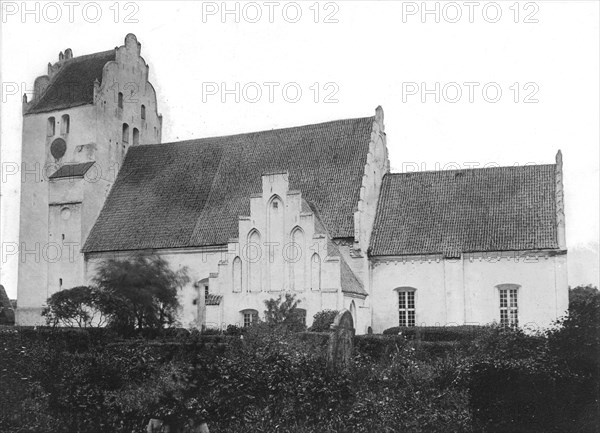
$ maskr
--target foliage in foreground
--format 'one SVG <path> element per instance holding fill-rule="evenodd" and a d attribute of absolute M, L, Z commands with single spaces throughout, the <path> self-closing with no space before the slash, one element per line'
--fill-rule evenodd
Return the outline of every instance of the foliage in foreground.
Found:
<path fill-rule="evenodd" d="M 410 341 L 402 336 L 361 336 L 356 339 L 356 355 L 347 370 L 329 371 L 324 358 L 326 341 L 304 337 L 324 334 L 292 334 L 286 326 L 262 323 L 245 330 L 244 337 L 210 336 L 212 344 L 192 333 L 173 342 L 138 340 L 107 344 L 103 338 L 85 345 L 58 344 L 5 328 L 0 334 L 0 431 L 10 433 L 141 432 L 151 416 L 183 423 L 189 419 L 208 420 L 211 432 L 350 432 L 598 432 L 598 393 L 600 358 L 592 355 L 598 352 L 598 317 L 600 305 L 596 296 L 587 297 L 558 328 L 547 335 L 527 335 L 522 332 L 491 328 L 471 341 Z"/>

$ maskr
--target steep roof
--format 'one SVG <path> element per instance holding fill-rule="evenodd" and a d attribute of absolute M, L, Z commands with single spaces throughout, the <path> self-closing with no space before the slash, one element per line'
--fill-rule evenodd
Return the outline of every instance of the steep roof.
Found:
<path fill-rule="evenodd" d="M 462 252 L 507 251 L 511 250 L 558 249 L 555 194 L 555 165 L 539 165 L 535 166 L 507 167 L 398 174 L 389 174 L 384 177 L 371 242 L 371 256 L 441 254 L 455 258 Z"/>
<path fill-rule="evenodd" d="M 56 179 L 70 177 L 80 177 L 84 176 L 89 169 L 94 165 L 94 161 L 90 161 L 90 162 L 70 164 L 66 164 L 62 166 L 55 172 L 49 176 L 49 179 Z"/>
<path fill-rule="evenodd" d="M 115 60 L 115 49 L 106 51 L 65 60 L 58 71 L 50 81 L 46 90 L 37 100 L 33 100 L 27 111 L 27 114 L 41 113 L 93 103 L 94 80 L 102 81 L 102 73 L 104 65 L 108 62 Z"/>
<path fill-rule="evenodd" d="M 139 146 L 130 148 L 115 183 L 83 248 L 84 252 L 187 247 L 221 245 L 238 236 L 238 216 L 249 215 L 250 194 L 262 192 L 262 173 L 284 171 L 289 172 L 289 188 L 301 191 L 304 198 L 313 203 L 332 237 L 353 237 L 353 213 L 358 202 L 374 118 L 365 117 L 283 129 L 165 144 Z"/>

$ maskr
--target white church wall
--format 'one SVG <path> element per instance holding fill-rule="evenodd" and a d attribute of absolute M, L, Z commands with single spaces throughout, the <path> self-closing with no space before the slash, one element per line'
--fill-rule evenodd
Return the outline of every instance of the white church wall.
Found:
<path fill-rule="evenodd" d="M 372 289 L 371 303 L 373 322 L 373 332 L 380 333 L 386 329 L 398 325 L 398 293 L 396 289 L 403 287 L 409 287 L 415 289 L 415 308 L 416 324 L 423 326 L 445 325 L 447 319 L 446 310 L 446 294 L 444 276 L 444 260 L 424 260 L 417 258 L 413 260 L 378 260 L 372 264 Z"/>
<path fill-rule="evenodd" d="M 415 288 L 416 325 L 425 326 L 475 324 L 482 325 L 500 321 L 500 299 L 498 284 L 518 284 L 518 325 L 541 328 L 547 327 L 558 317 L 564 314 L 568 307 L 568 287 L 566 277 L 566 255 L 537 254 L 526 259 L 514 260 L 521 253 L 513 253 L 489 254 L 479 260 L 479 256 L 473 258 L 453 259 L 428 260 L 426 256 L 412 260 L 399 258 L 375 259 L 372 268 L 372 306 L 373 330 L 377 333 L 398 325 L 398 296 L 395 289 L 402 287 Z"/>
<path fill-rule="evenodd" d="M 551 256 L 545 255 L 532 255 L 524 257 L 520 254 L 510 253 L 501 259 L 493 256 L 480 260 L 476 258 L 472 261 L 468 259 L 464 260 L 465 288 L 467 303 L 465 307 L 468 323 L 482 324 L 500 320 L 498 285 L 510 283 L 519 285 L 518 294 L 518 311 L 519 325 L 540 328 L 548 327 L 558 317 L 563 316 L 568 308 L 568 285 L 566 279 L 566 255 Z"/>
<path fill-rule="evenodd" d="M 92 106 L 84 106 L 46 113 L 32 114 L 23 116 L 23 131 L 21 173 L 22 177 L 21 190 L 19 241 L 19 257 L 17 295 L 19 306 L 16 312 L 17 323 L 21 325 L 33 325 L 45 323 L 40 313 L 46 300 L 56 289 L 57 279 L 53 277 L 50 281 L 49 270 L 55 263 L 54 256 L 55 242 L 49 241 L 51 218 L 49 205 L 64 202 L 81 203 L 83 194 L 81 187 L 71 192 L 61 186 L 50 181 L 49 177 L 64 163 L 73 161 L 77 154 L 77 144 L 94 141 L 95 129 L 88 126 L 95 125 L 94 111 Z M 66 142 L 65 155 L 57 159 L 51 153 L 51 145 L 59 137 Z M 70 127 L 68 134 L 62 130 L 62 115 L 69 115 Z M 69 246 L 61 248 L 61 261 L 69 260 Z M 79 251 L 82 245 L 76 247 L 79 266 L 82 262 Z M 50 118 L 54 118 L 54 129 L 48 126 Z"/>

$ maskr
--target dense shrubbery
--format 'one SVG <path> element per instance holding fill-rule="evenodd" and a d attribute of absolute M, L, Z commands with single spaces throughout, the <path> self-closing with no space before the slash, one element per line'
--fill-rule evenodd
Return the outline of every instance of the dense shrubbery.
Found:
<path fill-rule="evenodd" d="M 522 332 L 489 327 L 475 338 L 456 341 L 411 340 L 398 335 L 356 337 L 354 359 L 345 371 L 328 370 L 325 357 L 328 336 L 324 333 L 293 333 L 281 323 L 260 323 L 245 329 L 243 337 L 170 331 L 152 341 L 141 339 L 113 342 L 113 337 L 83 330 L 0 330 L 0 432 L 92 432 L 96 433 L 143 432 L 149 418 L 156 417 L 183 423 L 190 419 L 208 420 L 211 432 L 383 432 L 598 432 L 598 319 L 600 304 L 595 293 L 572 307 L 570 316 L 548 335 L 528 335 Z"/>
<path fill-rule="evenodd" d="M 425 341 L 456 341 L 473 340 L 483 333 L 488 332 L 488 327 L 482 326 L 433 326 L 431 327 L 394 327 L 386 329 L 383 333 L 385 335 L 401 335 L 408 339 L 415 339 Z"/>
<path fill-rule="evenodd" d="M 311 332 L 328 332 L 331 330 L 330 327 L 339 311 L 335 310 L 323 310 L 314 315 L 313 323 L 310 329 Z"/>

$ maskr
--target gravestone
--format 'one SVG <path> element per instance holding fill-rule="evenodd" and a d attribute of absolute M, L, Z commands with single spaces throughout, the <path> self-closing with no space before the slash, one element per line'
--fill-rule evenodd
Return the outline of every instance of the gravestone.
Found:
<path fill-rule="evenodd" d="M 350 364 L 353 348 L 353 339 L 355 332 L 352 315 L 349 310 L 342 310 L 337 314 L 331 327 L 333 331 L 330 336 L 328 350 L 328 364 L 331 369 L 340 369 Z"/>
<path fill-rule="evenodd" d="M 15 325 L 15 315 L 14 310 L 10 301 L 3 286 L 0 284 L 0 325 Z"/>

